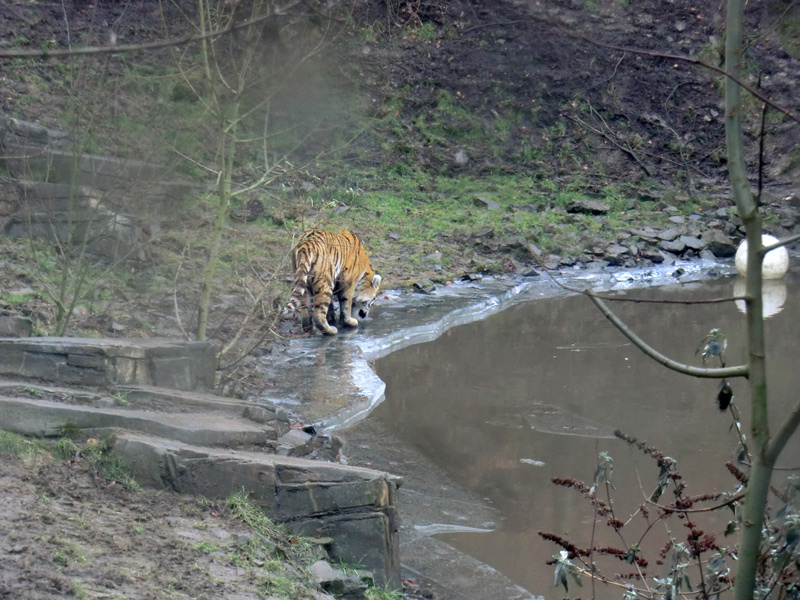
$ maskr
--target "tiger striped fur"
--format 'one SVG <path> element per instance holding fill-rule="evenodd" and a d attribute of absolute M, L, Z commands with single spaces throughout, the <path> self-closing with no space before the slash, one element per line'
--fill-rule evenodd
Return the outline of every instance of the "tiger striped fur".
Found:
<path fill-rule="evenodd" d="M 333 335 L 339 330 L 332 324 L 335 320 L 332 302 L 334 298 L 338 299 L 340 310 L 340 325 L 356 328 L 359 323 L 351 314 L 355 307 L 360 318 L 366 318 L 371 307 L 377 297 L 382 277 L 375 273 L 362 243 L 356 234 L 346 231 L 339 234 L 320 229 L 311 229 L 306 231 L 294 249 L 292 255 L 295 280 L 290 299 L 284 311 L 285 315 L 292 314 L 303 308 L 311 314 L 311 320 L 324 334 Z"/>

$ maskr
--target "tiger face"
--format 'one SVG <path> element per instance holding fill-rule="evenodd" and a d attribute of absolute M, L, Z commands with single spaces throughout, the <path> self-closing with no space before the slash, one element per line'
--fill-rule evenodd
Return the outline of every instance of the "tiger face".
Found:
<path fill-rule="evenodd" d="M 362 319 L 367 318 L 368 314 L 378 295 L 382 278 L 380 274 L 374 274 L 370 280 L 366 275 L 356 287 L 353 302 L 353 308 L 357 310 L 358 317 Z"/>

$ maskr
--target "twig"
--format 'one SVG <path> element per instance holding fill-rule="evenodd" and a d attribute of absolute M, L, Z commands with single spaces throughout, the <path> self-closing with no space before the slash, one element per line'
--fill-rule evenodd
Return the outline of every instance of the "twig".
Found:
<path fill-rule="evenodd" d="M 796 234 L 783 239 L 782 239 L 775 243 L 762 247 L 760 253 L 763 257 L 769 252 L 775 249 L 780 247 L 785 246 L 794 242 L 800 240 L 800 234 Z"/>
<path fill-rule="evenodd" d="M 605 317 L 638 348 L 645 354 L 657 362 L 674 371 L 701 378 L 747 377 L 749 373 L 749 365 L 742 365 L 730 367 L 710 368 L 700 368 L 676 361 L 657 351 L 643 340 L 609 309 L 602 298 L 590 290 L 580 290 L 568 287 L 557 280 L 552 274 L 538 259 L 537 254 L 528 242 L 527 246 L 537 263 L 559 287 L 585 295 L 597 306 Z"/>
<path fill-rule="evenodd" d="M 654 175 L 630 147 L 627 143 L 624 145 L 619 142 L 613 132 L 607 133 L 591 125 L 579 118 L 571 115 L 566 115 L 567 117 L 611 142 L 616 147 L 623 152 L 629 155 L 640 167 L 648 176 L 652 177 Z M 601 116 L 597 115 L 606 127 L 611 131 Z M 589 103 L 590 108 L 594 114 L 598 114 L 594 110 Z"/>
<path fill-rule="evenodd" d="M 177 297 L 177 283 L 180 272 L 187 248 L 186 245 L 181 253 L 180 261 L 176 269 L 173 284 L 173 301 L 176 319 L 179 329 L 187 340 L 191 338 L 190 337 L 183 327 L 180 316 L 180 312 Z"/>
<path fill-rule="evenodd" d="M 582 40 L 593 45 L 603 48 L 653 57 L 683 62 L 699 66 L 717 73 L 733 81 L 752 95 L 785 115 L 792 120 L 800 124 L 800 116 L 796 116 L 787 109 L 779 105 L 758 91 L 724 69 L 707 63 L 699 59 L 684 55 L 665 53 L 625 46 L 618 46 L 597 41 L 577 33 L 559 28 L 564 35 Z"/>
<path fill-rule="evenodd" d="M 667 513 L 699 513 L 712 512 L 728 506 L 743 499 L 747 492 L 740 492 L 723 503 L 711 507 L 699 508 L 679 508 L 662 505 L 645 497 L 645 501 L 649 504 Z"/>
<path fill-rule="evenodd" d="M 41 19 L 32 19 L 23 14 L 17 12 L 17 10 L 10 6 L 6 6 L 6 9 L 15 16 L 26 23 L 30 26 L 33 27 L 38 24 Z"/>
<path fill-rule="evenodd" d="M 564 28 L 548 19 L 533 19 L 528 19 L 482 24 L 463 30 L 462 35 L 480 28 L 511 25 L 525 22 L 532 23 L 540 22 L 549 25 L 555 30 L 568 37 L 581 40 L 595 46 L 607 49 L 688 63 L 713 71 L 733 81 L 743 89 L 780 112 L 795 122 L 800 123 L 800 116 L 796 116 L 787 109 L 779 105 L 745 83 L 739 78 L 729 73 L 724 69 L 689 56 L 676 54 L 665 53 L 637 48 L 605 43 L 594 40 L 582 34 Z"/>
<path fill-rule="evenodd" d="M 112 54 L 137 51 L 158 49 L 168 47 L 177 46 L 197 41 L 215 38 L 236 30 L 249 27 L 276 16 L 278 12 L 273 10 L 265 14 L 235 25 L 231 22 L 224 27 L 200 34 L 194 33 L 179 37 L 138 44 L 111 46 L 93 46 L 71 49 L 0 49 L 0 58 L 11 57 L 41 57 L 45 58 L 81 55 Z M 301 3 L 300 0 L 281 8 L 281 13 Z"/>

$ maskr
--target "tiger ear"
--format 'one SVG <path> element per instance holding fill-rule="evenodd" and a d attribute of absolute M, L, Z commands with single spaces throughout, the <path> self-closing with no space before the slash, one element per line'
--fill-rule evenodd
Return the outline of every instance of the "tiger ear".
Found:
<path fill-rule="evenodd" d="M 372 286 L 375 288 L 379 288 L 382 279 L 381 275 L 377 274 L 376 273 L 373 277 L 372 282 Z"/>

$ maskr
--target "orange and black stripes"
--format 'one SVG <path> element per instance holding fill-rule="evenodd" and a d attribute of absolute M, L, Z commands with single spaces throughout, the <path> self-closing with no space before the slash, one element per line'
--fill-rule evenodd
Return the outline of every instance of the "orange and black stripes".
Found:
<path fill-rule="evenodd" d="M 358 327 L 358 322 L 351 314 L 354 303 L 363 319 L 377 296 L 381 279 L 373 270 L 365 249 L 357 235 L 348 231 L 338 234 L 319 229 L 311 229 L 306 232 L 293 251 L 293 264 L 295 271 L 295 283 L 285 313 L 294 313 L 303 307 L 311 313 L 311 319 L 323 333 L 331 335 L 337 333 L 337 329 L 331 323 L 335 320 L 332 305 L 334 297 L 338 299 L 340 307 L 340 324 L 351 327 Z"/>

